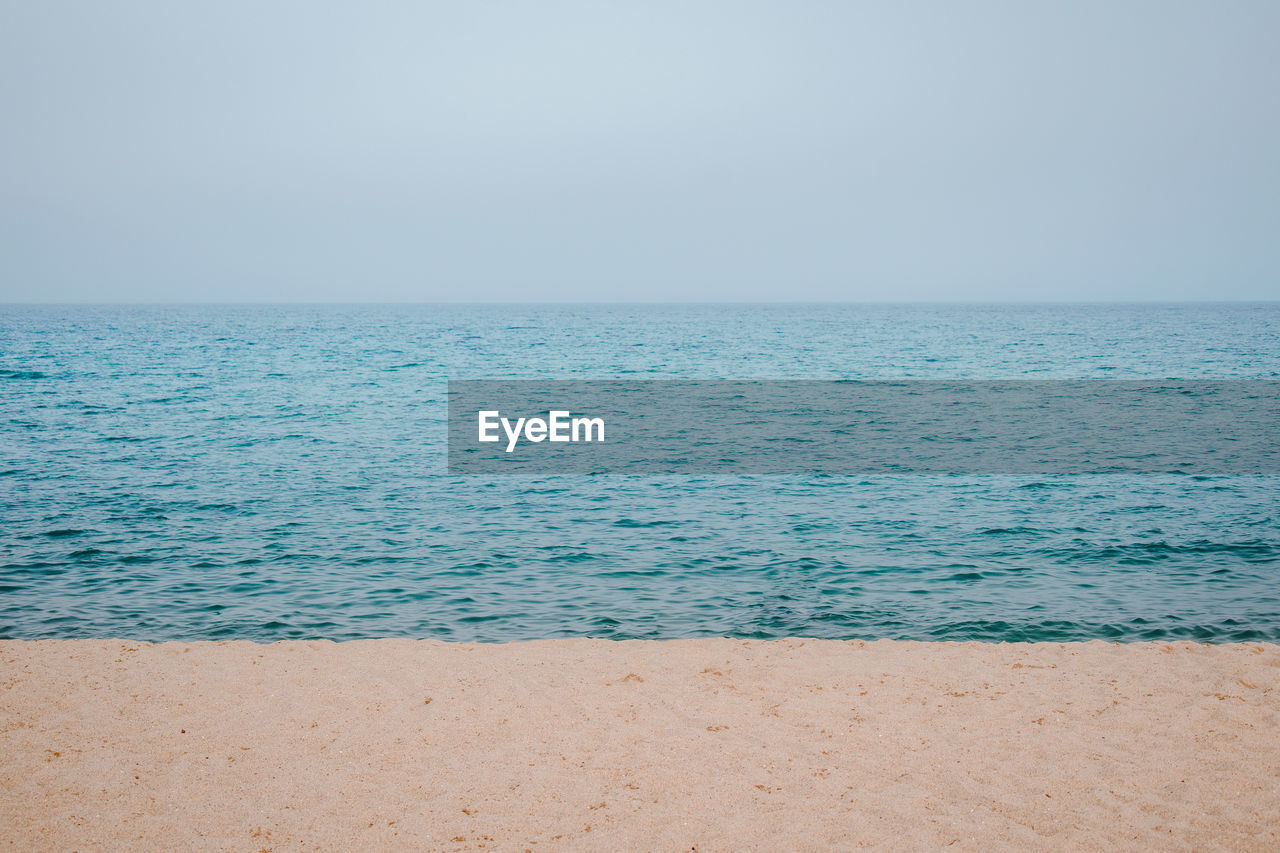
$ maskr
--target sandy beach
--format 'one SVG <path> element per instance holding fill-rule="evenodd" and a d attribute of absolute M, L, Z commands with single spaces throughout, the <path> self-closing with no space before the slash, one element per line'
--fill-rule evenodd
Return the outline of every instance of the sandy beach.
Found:
<path fill-rule="evenodd" d="M 715 640 L 620 642 L 582 639 L 487 645 L 413 641 L 152 644 L 118 641 L 0 642 L 0 840 L 12 849 L 439 850 L 812 850 L 861 848 L 1263 850 L 1280 848 L 1280 646 L 1265 644 L 1017 644 Z"/>

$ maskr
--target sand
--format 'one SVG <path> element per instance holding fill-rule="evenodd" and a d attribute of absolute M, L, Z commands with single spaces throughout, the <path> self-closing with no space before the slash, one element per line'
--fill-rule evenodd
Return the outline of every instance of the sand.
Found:
<path fill-rule="evenodd" d="M 562 640 L 496 645 L 408 641 L 150 644 L 120 641 L 0 641 L 0 842 L 19 850 L 125 849 L 310 850 L 624 850 L 1029 849 L 1280 849 L 1280 646 L 1264 644 L 1015 644 L 714 640 L 655 642 Z"/>

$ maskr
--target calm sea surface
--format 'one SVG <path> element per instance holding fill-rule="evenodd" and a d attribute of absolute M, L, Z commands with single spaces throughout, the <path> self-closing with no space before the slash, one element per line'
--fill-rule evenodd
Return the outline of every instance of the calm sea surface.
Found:
<path fill-rule="evenodd" d="M 0 637 L 125 637 L 146 639 L 422 637 L 496 641 L 551 637 L 666 638 L 698 636 L 1038 640 L 1183 638 L 1280 641 L 1280 476 L 1196 477 L 1174 475 L 777 477 L 676 476 L 449 477 L 445 472 L 445 381 L 449 378 L 881 379 L 886 378 L 1280 378 L 1280 303 L 1260 305 L 1072 306 L 658 306 L 0 307 Z"/>

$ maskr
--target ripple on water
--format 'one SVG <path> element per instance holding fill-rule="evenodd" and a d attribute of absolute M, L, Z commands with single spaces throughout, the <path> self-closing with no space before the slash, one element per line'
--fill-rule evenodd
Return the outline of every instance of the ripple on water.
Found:
<path fill-rule="evenodd" d="M 259 640 L 412 636 L 493 641 L 587 635 L 620 639 L 726 635 L 973 640 L 1280 640 L 1280 477 L 1144 476 L 730 478 L 465 478 L 444 476 L 440 439 L 446 378 L 478 375 L 534 378 L 550 363 L 565 377 L 920 378 L 1280 377 L 1280 308 L 1263 306 L 1070 307 L 858 306 L 791 307 L 503 308 L 402 307 L 25 309 L 0 313 L 5 366 L 0 371 L 0 636 Z"/>

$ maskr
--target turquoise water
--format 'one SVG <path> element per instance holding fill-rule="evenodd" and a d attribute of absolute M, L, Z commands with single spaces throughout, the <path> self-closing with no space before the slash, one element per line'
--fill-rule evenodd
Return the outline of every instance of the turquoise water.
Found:
<path fill-rule="evenodd" d="M 786 477 L 696 476 L 449 477 L 445 472 L 445 380 L 449 378 L 855 378 L 1280 378 L 1280 304 L 1137 306 L 625 306 L 3 307 L 0 322 L 0 636 L 170 639 L 406 636 L 490 640 L 572 636 L 663 638 L 702 636 L 1028 640 L 1121 639 L 1280 640 L 1280 477 L 1147 475 Z"/>

